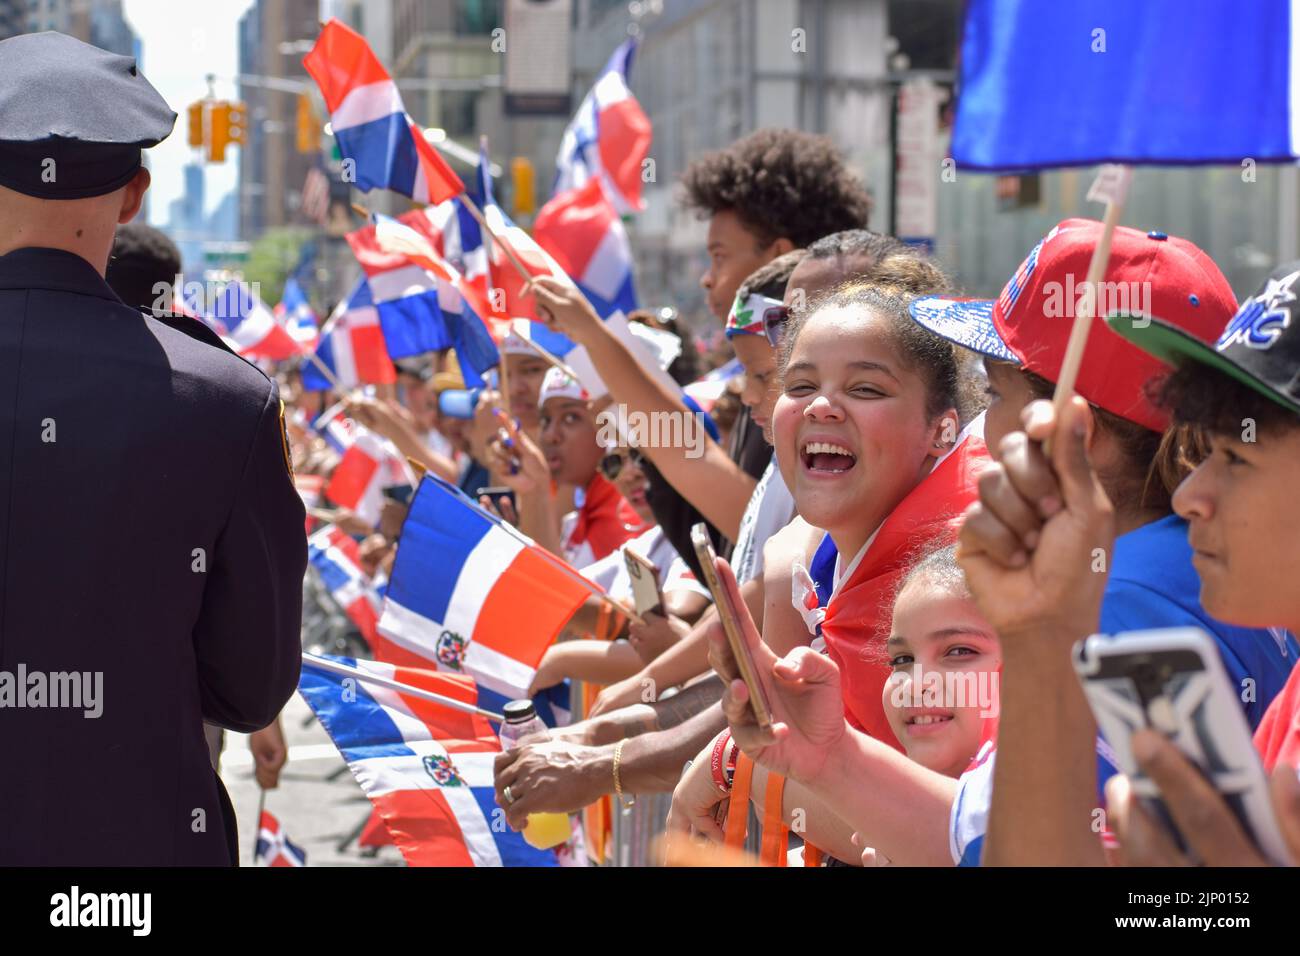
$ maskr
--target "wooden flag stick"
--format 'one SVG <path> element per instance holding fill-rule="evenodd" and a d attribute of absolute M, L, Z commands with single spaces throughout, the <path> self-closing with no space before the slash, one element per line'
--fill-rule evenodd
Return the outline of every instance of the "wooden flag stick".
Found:
<path fill-rule="evenodd" d="M 1113 236 L 1123 209 L 1127 184 L 1125 180 L 1120 186 L 1112 187 L 1106 202 L 1102 231 L 1092 254 L 1086 276 L 1085 293 L 1078 305 L 1053 397 L 1053 404 L 1058 420 L 1072 397 L 1093 321 L 1097 314 L 1101 286 L 1109 261 Z M 1051 441 L 1044 442 L 1044 450 L 1050 455 Z M 1128 172 L 1123 170 L 1121 178 Z"/>
<path fill-rule="evenodd" d="M 253 846 L 252 865 L 257 866 L 257 846 L 260 839 L 261 819 L 264 811 L 266 791 L 259 786 L 259 796 L 257 812 L 253 828 Z M 254 759 L 254 775 L 255 773 L 256 762 Z"/>
<path fill-rule="evenodd" d="M 559 358 L 529 338 L 523 336 L 519 336 L 526 345 L 542 358 L 576 382 L 580 382 L 578 374 Z"/>
<path fill-rule="evenodd" d="M 510 245 L 498 236 L 488 223 L 483 213 L 471 196 L 467 193 L 463 193 L 458 197 L 485 232 L 490 240 L 500 245 L 505 254 L 521 277 L 526 283 L 534 277 L 527 270 Z"/>

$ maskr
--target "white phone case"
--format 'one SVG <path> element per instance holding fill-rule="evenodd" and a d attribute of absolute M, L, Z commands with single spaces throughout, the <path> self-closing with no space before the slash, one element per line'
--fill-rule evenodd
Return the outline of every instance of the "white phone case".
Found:
<path fill-rule="evenodd" d="M 1093 636 L 1075 644 L 1073 663 L 1099 728 L 1140 799 L 1172 831 L 1176 840 L 1185 847 L 1152 781 L 1139 772 L 1129 741 L 1134 730 L 1150 727 L 1162 732 L 1207 775 L 1263 852 L 1274 864 L 1287 865 L 1291 860 L 1271 806 L 1268 782 L 1235 690 L 1224 669 L 1213 639 L 1199 628 L 1172 628 Z"/>

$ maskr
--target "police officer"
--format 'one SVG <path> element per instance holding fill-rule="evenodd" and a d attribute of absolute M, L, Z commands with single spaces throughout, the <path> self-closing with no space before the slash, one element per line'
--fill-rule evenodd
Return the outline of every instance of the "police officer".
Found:
<path fill-rule="evenodd" d="M 293 487 L 279 395 L 273 383 L 191 319 L 147 316 L 119 300 L 103 279 L 116 225 L 137 215 L 150 181 L 140 153 L 169 135 L 176 117 L 129 57 L 113 55 L 59 33 L 41 33 L 0 41 L 0 755 L 0 865 L 227 865 L 237 860 L 233 812 L 207 756 L 202 721 L 247 733 L 271 723 L 297 685 L 302 581 L 306 560 L 302 505 Z"/>

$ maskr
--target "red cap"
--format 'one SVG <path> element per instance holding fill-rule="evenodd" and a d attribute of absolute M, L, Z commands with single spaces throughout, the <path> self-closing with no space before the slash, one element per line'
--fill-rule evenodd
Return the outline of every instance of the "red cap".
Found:
<path fill-rule="evenodd" d="M 930 298 L 916 301 L 911 311 L 915 319 L 939 334 L 995 358 L 1017 360 L 1023 368 L 1051 381 L 1057 382 L 1092 254 L 1103 228 L 1096 220 L 1070 219 L 1059 223 L 1036 245 L 992 304 Z M 1097 316 L 1129 315 L 1159 319 L 1209 344 L 1214 342 L 1237 310 L 1232 288 L 1212 260 L 1193 243 L 1155 231 L 1145 233 L 1122 225 L 1114 231 L 1110 257 L 1098 299 Z M 1146 400 L 1145 383 L 1165 370 L 1161 363 L 1109 329 L 1105 321 L 1094 321 L 1076 383 L 1076 391 L 1092 404 L 1156 431 L 1164 431 L 1169 417 Z"/>

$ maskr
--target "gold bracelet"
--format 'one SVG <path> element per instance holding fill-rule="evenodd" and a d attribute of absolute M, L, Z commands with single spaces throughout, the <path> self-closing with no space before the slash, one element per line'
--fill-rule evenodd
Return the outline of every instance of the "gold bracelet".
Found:
<path fill-rule="evenodd" d="M 620 778 L 620 768 L 623 747 L 627 741 L 627 737 L 615 744 L 613 762 L 613 774 L 615 794 L 620 804 L 625 808 L 631 808 L 635 803 L 635 796 L 625 799 L 622 789 Z"/>

